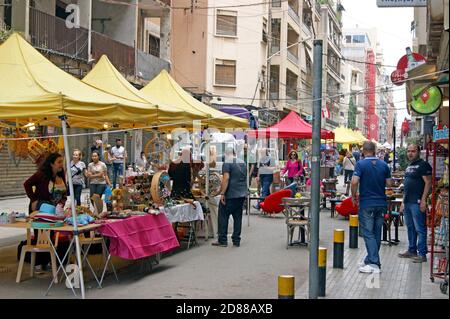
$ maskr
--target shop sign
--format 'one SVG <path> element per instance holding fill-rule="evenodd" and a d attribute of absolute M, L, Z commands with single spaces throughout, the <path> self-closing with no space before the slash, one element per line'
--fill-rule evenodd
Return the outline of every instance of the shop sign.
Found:
<path fill-rule="evenodd" d="M 442 143 L 448 142 L 449 138 L 449 131 L 447 126 L 440 128 L 436 126 L 433 129 L 433 142 Z"/>
<path fill-rule="evenodd" d="M 414 112 L 421 115 L 429 115 L 434 113 L 439 110 L 442 103 L 442 91 L 439 86 L 433 86 L 426 88 L 428 87 L 419 88 L 413 91 L 413 100 L 409 104 Z"/>
<path fill-rule="evenodd" d="M 427 5 L 427 0 L 377 0 L 377 6 L 380 7 L 426 7 Z"/>

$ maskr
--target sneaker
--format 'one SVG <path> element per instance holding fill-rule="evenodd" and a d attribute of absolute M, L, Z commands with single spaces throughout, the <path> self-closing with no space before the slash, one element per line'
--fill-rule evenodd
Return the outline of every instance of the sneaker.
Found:
<path fill-rule="evenodd" d="M 227 247 L 227 244 L 226 243 L 214 242 L 213 241 L 212 246 L 225 247 Z"/>
<path fill-rule="evenodd" d="M 365 260 L 365 258 L 359 262 L 358 265 L 360 267 L 362 267 L 366 265 Z"/>
<path fill-rule="evenodd" d="M 427 257 L 425 256 L 420 256 L 418 255 L 414 257 L 413 256 L 412 261 L 415 263 L 420 263 L 427 262 Z"/>
<path fill-rule="evenodd" d="M 412 258 L 417 257 L 417 254 L 413 253 L 409 251 L 405 251 L 407 252 L 400 253 L 399 252 L 398 257 L 403 258 Z"/>
<path fill-rule="evenodd" d="M 375 270 L 374 269 L 371 265 L 367 264 L 366 265 L 359 267 L 359 272 L 364 273 L 371 273 Z"/>

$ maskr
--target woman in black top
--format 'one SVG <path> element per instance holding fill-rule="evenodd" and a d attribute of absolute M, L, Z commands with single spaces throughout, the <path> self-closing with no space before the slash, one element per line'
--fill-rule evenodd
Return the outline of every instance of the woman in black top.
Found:
<path fill-rule="evenodd" d="M 183 198 L 194 199 L 194 197 L 191 191 L 191 154 L 189 149 L 183 149 L 180 157 L 174 161 L 170 163 L 168 173 L 173 182 L 171 194 L 171 197 L 175 199 L 179 199 Z"/>

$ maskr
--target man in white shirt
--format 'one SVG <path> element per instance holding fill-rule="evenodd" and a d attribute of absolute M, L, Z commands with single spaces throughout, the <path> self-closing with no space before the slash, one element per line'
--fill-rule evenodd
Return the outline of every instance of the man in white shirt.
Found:
<path fill-rule="evenodd" d="M 113 188 L 117 188 L 116 187 L 117 176 L 119 176 L 123 174 L 123 169 L 124 161 L 126 157 L 126 153 L 125 149 L 122 145 L 122 140 L 120 139 L 116 139 L 116 144 L 113 148 L 112 146 L 111 152 L 113 165 Z"/>

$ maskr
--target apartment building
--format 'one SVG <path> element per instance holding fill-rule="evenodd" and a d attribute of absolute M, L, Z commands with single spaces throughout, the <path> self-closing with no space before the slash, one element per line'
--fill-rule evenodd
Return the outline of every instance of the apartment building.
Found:
<path fill-rule="evenodd" d="M 351 78 L 345 80 L 351 82 L 351 94 L 353 102 L 356 106 L 356 126 L 361 129 L 362 133 L 370 139 L 380 140 L 380 126 L 379 105 L 384 104 L 385 106 L 387 102 L 384 96 L 382 101 L 379 91 L 384 91 L 379 89 L 386 80 L 385 71 L 379 65 L 383 59 L 377 37 L 377 33 L 376 29 L 353 28 L 353 29 L 343 29 L 344 41 L 342 52 L 344 58 L 348 64 L 352 65 L 352 69 Z"/>
<path fill-rule="evenodd" d="M 342 56 L 341 50 L 342 42 L 342 12 L 344 8 L 339 1 L 333 0 L 322 0 L 317 2 L 320 4 L 320 21 L 319 25 L 318 38 L 323 40 L 323 58 L 322 62 L 324 71 L 322 75 L 322 109 L 327 111 L 330 116 L 325 118 L 324 127 L 331 130 L 339 126 L 340 116 L 340 106 L 343 80 L 341 76 L 341 69 L 340 71 Z"/>

